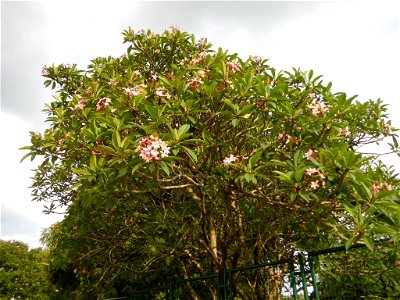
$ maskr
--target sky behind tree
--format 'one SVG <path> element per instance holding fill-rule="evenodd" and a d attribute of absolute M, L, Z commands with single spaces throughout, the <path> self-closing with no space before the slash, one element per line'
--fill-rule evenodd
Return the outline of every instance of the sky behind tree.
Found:
<path fill-rule="evenodd" d="M 49 216 L 42 213 L 42 204 L 32 202 L 29 190 L 31 171 L 39 162 L 19 161 L 23 154 L 18 148 L 29 144 L 29 131 L 42 131 L 46 128 L 45 115 L 41 111 L 52 99 L 52 92 L 44 87 L 40 69 L 45 65 L 68 63 L 77 63 L 79 68 L 85 68 L 92 58 L 100 56 L 121 56 L 128 45 L 123 45 L 121 32 L 131 26 L 134 30 L 149 29 L 159 33 L 173 25 L 196 36 L 196 38 L 206 37 L 215 50 L 220 47 L 232 53 L 236 52 L 245 60 L 250 54 L 268 58 L 271 66 L 279 70 L 293 67 L 305 70 L 313 69 L 315 74 L 321 74 L 326 82 L 332 81 L 334 91 L 343 91 L 350 95 L 359 95 L 359 101 L 382 98 L 389 105 L 393 127 L 400 127 L 400 104 L 398 90 L 400 63 L 400 16 L 400 6 L 397 1 L 307 2 L 294 1 L 254 2 L 183 2 L 65 1 L 3 2 L 1 4 L 1 93 L 0 134 L 2 141 L 0 153 L 1 166 L 0 179 L 1 223 L 1 239 L 17 239 L 28 243 L 33 247 L 39 246 L 40 231 L 63 217 L 58 215 Z M 399 159 L 395 157 L 389 161 L 399 168 Z"/>

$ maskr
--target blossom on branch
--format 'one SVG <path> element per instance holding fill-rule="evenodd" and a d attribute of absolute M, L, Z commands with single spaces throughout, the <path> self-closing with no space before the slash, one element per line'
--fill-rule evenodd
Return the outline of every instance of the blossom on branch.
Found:
<path fill-rule="evenodd" d="M 147 162 L 156 161 L 168 156 L 170 152 L 170 147 L 167 146 L 166 142 L 163 141 L 159 138 L 155 137 L 152 135 L 150 135 L 149 138 L 142 138 L 139 143 L 140 145 L 136 148 L 136 152 L 140 153 L 140 155 L 139 156 Z"/>
<path fill-rule="evenodd" d="M 239 157 L 235 156 L 232 153 L 229 157 L 225 157 L 223 161 L 223 163 L 226 167 L 227 166 L 231 164 L 239 161 Z"/>
<path fill-rule="evenodd" d="M 102 111 L 103 110 L 111 103 L 111 99 L 107 97 L 105 97 L 101 99 L 97 102 L 96 106 L 96 110 Z"/>

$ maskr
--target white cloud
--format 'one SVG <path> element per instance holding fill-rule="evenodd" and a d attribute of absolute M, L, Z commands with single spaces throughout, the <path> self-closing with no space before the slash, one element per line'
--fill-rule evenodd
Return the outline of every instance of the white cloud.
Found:
<path fill-rule="evenodd" d="M 74 2 L 63 2 L 54 1 L 42 3 L 43 17 L 46 23 L 45 32 L 46 39 L 45 44 L 46 50 L 56 64 L 73 62 L 84 63 L 81 67 L 85 67 L 93 58 L 99 56 L 118 55 L 122 54 L 126 47 L 122 45 L 122 30 L 126 29 L 129 17 L 135 14 L 138 4 L 136 1 L 126 2 L 96 2 L 86 1 Z"/>
<path fill-rule="evenodd" d="M 1 190 L 0 188 L 1 210 L 1 226 L 0 233 L 2 239 L 18 239 L 29 244 L 34 247 L 39 245 L 39 240 L 41 229 L 48 227 L 53 223 L 61 219 L 61 215 L 44 215 L 42 212 L 43 208 L 41 203 L 32 202 L 29 187 L 32 183 L 30 178 L 34 174 L 30 171 L 38 165 L 37 161 L 31 162 L 29 159 L 20 164 L 20 160 L 25 152 L 18 150 L 20 147 L 30 144 L 29 132 L 34 126 L 25 122 L 19 118 L 0 111 L 0 136 L 3 145 L 0 149 L 0 164 L 2 167 L 0 174 Z"/>
<path fill-rule="evenodd" d="M 269 45 L 262 45 L 271 58 L 271 64 L 276 65 L 283 69 L 288 69 L 292 67 L 300 67 L 305 70 L 314 69 L 315 73 L 324 75 L 325 81 L 333 81 L 333 86 L 336 91 L 343 91 L 350 95 L 359 94 L 359 100 L 376 99 L 380 97 L 390 104 L 392 111 L 400 111 L 399 100 L 392 97 L 397 97 L 398 73 L 400 66 L 399 28 L 398 17 L 400 6 L 397 2 L 365 2 L 348 2 L 344 3 L 324 3 L 308 15 L 293 22 L 273 29 L 270 33 L 268 39 Z M 396 126 L 400 126 L 400 121 L 396 115 L 391 114 Z"/>

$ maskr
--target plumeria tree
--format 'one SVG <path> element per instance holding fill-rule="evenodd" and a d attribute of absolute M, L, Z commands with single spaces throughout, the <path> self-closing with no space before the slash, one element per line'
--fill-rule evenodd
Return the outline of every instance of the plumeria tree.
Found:
<path fill-rule="evenodd" d="M 224 268 L 290 257 L 295 251 L 344 243 L 364 242 L 372 251 L 374 238 L 387 237 L 397 243 L 400 225 L 399 194 L 399 181 L 391 167 L 383 164 L 378 153 L 368 153 L 368 144 L 381 143 L 388 137 L 393 139 L 392 150 L 397 151 L 396 130 L 387 118 L 387 107 L 381 100 L 360 102 L 342 92 L 336 93 L 311 71 L 294 70 L 279 73 L 258 55 L 243 59 L 222 49 L 214 50 L 206 38 L 199 39 L 174 27 L 160 34 L 142 30 L 136 32 L 131 29 L 124 31 L 124 42 L 128 44 L 127 52 L 120 57 L 102 57 L 94 59 L 86 70 L 79 70 L 76 65 L 44 66 L 45 84 L 56 91 L 54 99 L 45 109 L 49 126 L 44 133 L 31 133 L 31 144 L 25 157 L 44 157 L 33 178 L 34 200 L 46 202 L 46 212 L 52 212 L 61 207 L 67 207 L 65 219 L 52 228 L 48 241 L 54 257 L 54 272 L 68 274 L 92 285 L 93 294 L 103 287 L 115 288 L 115 294 L 120 294 L 135 282 L 136 286 L 164 281 L 165 276 L 190 276 L 220 271 Z"/>

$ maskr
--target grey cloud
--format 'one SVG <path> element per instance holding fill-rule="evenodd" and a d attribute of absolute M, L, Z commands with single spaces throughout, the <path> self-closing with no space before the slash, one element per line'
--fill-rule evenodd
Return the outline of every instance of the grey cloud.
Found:
<path fill-rule="evenodd" d="M 2 2 L 1 19 L 1 48 L 2 53 L 1 58 L 1 100 L 2 110 L 7 113 L 11 113 L 22 117 L 26 120 L 35 123 L 44 121 L 42 115 L 38 112 L 37 107 L 42 107 L 43 103 L 43 99 L 46 95 L 42 87 L 42 78 L 40 77 L 41 67 L 45 63 L 46 53 L 46 46 L 41 43 L 45 34 L 43 29 L 45 24 L 41 16 L 41 4 L 36 2 Z"/>
<path fill-rule="evenodd" d="M 20 214 L 14 210 L 9 208 L 5 205 L 2 205 L 0 218 L 1 224 L 1 229 L 0 236 L 21 235 L 29 235 L 34 234 L 41 229 L 41 225 L 37 222 L 29 218 L 24 215 Z"/>

